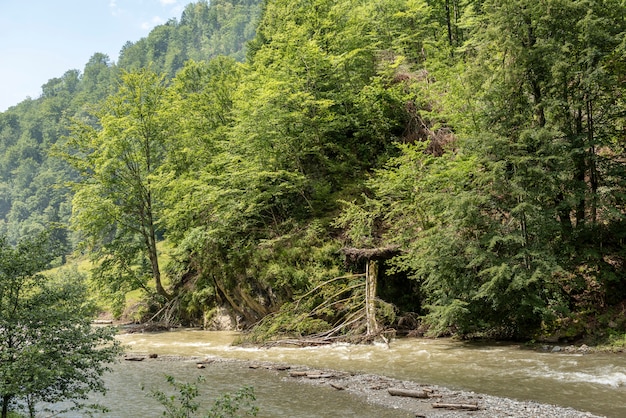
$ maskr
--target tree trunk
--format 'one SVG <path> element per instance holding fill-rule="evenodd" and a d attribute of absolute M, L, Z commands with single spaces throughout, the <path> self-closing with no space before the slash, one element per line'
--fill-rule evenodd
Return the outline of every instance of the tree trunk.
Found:
<path fill-rule="evenodd" d="M 445 5 L 446 21 L 447 27 L 448 41 L 450 46 L 453 46 L 453 38 L 452 31 L 451 16 L 450 9 L 449 0 L 445 0 Z"/>
<path fill-rule="evenodd" d="M 411 390 L 399 388 L 389 388 L 388 393 L 392 396 L 410 397 L 415 398 L 425 399 L 429 398 L 429 394 L 422 390 Z"/>
<path fill-rule="evenodd" d="M 150 261 L 152 273 L 155 283 L 156 292 L 167 300 L 171 300 L 171 295 L 166 291 L 162 284 L 160 268 L 158 260 L 158 253 L 154 218 L 152 210 L 152 194 L 149 188 L 151 186 L 148 184 L 147 196 L 146 198 L 145 219 L 141 219 L 144 226 L 144 234 Z"/>
<path fill-rule="evenodd" d="M 258 317 L 263 317 L 270 313 L 269 309 L 261 303 L 256 300 L 245 290 L 239 285 L 235 286 L 235 291 L 239 299 L 243 301 L 249 309 L 256 313 Z"/>
<path fill-rule="evenodd" d="M 6 394 L 2 396 L 2 409 L 1 418 L 7 418 L 8 416 L 8 409 L 12 396 L 10 395 L 6 395 Z"/>
<path fill-rule="evenodd" d="M 592 101 L 589 98 L 586 103 L 587 119 L 588 154 L 589 162 L 588 161 L 589 171 L 589 177 L 591 192 L 591 212 L 590 216 L 592 225 L 595 226 L 597 221 L 597 204 L 598 174 L 596 159 L 595 135 L 594 130 L 593 107 Z"/>
<path fill-rule="evenodd" d="M 162 284 L 161 277 L 160 269 L 158 261 L 158 255 L 156 245 L 156 241 L 152 241 L 149 250 L 149 255 L 153 276 L 155 283 L 156 292 L 167 300 L 171 300 L 171 295 L 166 291 Z"/>
<path fill-rule="evenodd" d="M 376 318 L 376 309 L 375 305 L 377 281 L 378 269 L 378 261 L 369 259 L 367 263 L 366 268 L 366 287 L 365 304 L 367 328 L 367 335 L 372 335 L 377 333 L 378 329 Z"/>
<path fill-rule="evenodd" d="M 560 222 L 562 232 L 565 237 L 571 237 L 573 230 L 573 225 L 570 217 L 571 209 L 564 201 L 566 199 L 562 191 L 557 196 L 555 200 L 555 205 L 558 216 L 559 224 Z"/>
<path fill-rule="evenodd" d="M 212 276 L 217 295 L 221 294 L 228 304 L 234 311 L 242 316 L 246 322 L 251 323 L 255 323 L 259 319 L 252 316 L 246 310 L 242 308 L 238 302 L 234 300 L 232 296 L 223 285 L 219 282 L 215 276 Z"/>
<path fill-rule="evenodd" d="M 574 166 L 575 170 L 574 175 L 574 179 L 576 183 L 575 189 L 576 197 L 578 201 L 576 205 L 576 227 L 579 229 L 584 226 L 585 220 L 586 205 L 585 196 L 586 182 L 585 184 L 586 166 L 585 155 L 581 152 L 584 146 L 584 144 L 582 140 L 577 137 L 583 133 L 583 113 L 582 108 L 579 107 L 576 112 L 576 117 L 575 124 L 576 128 L 573 145 L 574 153 Z"/>
<path fill-rule="evenodd" d="M 464 410 L 468 410 L 473 411 L 479 410 L 479 406 L 477 404 L 447 403 L 436 403 L 432 404 L 433 409 L 434 408 L 447 409 Z"/>

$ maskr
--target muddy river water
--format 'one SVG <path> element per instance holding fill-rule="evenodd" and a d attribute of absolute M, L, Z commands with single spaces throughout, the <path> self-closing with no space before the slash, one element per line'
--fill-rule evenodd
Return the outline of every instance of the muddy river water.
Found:
<path fill-rule="evenodd" d="M 180 330 L 163 333 L 123 334 L 118 337 L 131 353 L 207 358 L 211 357 L 274 362 L 337 370 L 378 374 L 399 379 L 439 385 L 523 400 L 530 400 L 569 407 L 611 417 L 626 417 L 626 354 L 593 354 L 541 352 L 507 344 L 469 344 L 448 340 L 398 339 L 388 344 L 357 346 L 343 344 L 306 348 L 276 347 L 266 349 L 241 347 L 230 345 L 238 334 L 230 332 L 213 332 L 197 330 Z M 148 396 L 149 388 L 167 389 L 164 375 L 171 375 L 193 383 L 198 374 L 207 377 L 203 389 L 211 400 L 225 392 L 233 392 L 245 385 L 254 386 L 261 417 L 310 417 L 319 416 L 354 417 L 407 417 L 407 413 L 367 405 L 345 393 L 328 388 L 315 388 L 286 382 L 270 371 L 255 370 L 229 363 L 221 363 L 203 371 L 196 368 L 197 360 L 122 362 L 114 367 L 115 371 L 106 377 L 110 391 L 101 401 L 112 410 L 106 416 L 130 417 L 135 416 L 160 416 L 160 405 Z"/>

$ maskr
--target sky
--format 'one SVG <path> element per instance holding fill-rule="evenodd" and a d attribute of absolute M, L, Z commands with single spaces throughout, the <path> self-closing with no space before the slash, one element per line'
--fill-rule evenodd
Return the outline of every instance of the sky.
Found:
<path fill-rule="evenodd" d="M 117 62 L 120 50 L 127 41 L 135 42 L 148 35 L 151 29 L 173 18 L 180 19 L 184 7 L 192 0 L 0 0 L 0 113 L 29 97 L 35 99 L 41 95 L 41 86 L 52 78 L 61 77 L 67 70 L 76 69 L 82 72 L 86 64 L 94 53 L 105 53 L 112 61 Z"/>

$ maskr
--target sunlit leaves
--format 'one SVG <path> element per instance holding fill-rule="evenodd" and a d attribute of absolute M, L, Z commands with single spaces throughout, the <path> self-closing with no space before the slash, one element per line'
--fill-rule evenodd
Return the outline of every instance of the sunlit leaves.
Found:
<path fill-rule="evenodd" d="M 156 245 L 159 221 L 161 214 L 161 202 L 154 185 L 158 171 L 165 157 L 166 141 L 169 131 L 165 84 L 162 77 L 147 69 L 124 74 L 118 93 L 108 98 L 101 110 L 96 116 L 100 127 L 94 128 L 85 123 L 77 122 L 68 143 L 65 155 L 68 162 L 78 169 L 82 176 L 74 200 L 74 226 L 87 237 L 87 246 L 96 262 L 100 282 L 105 289 L 108 285 L 118 297 L 123 297 L 124 292 L 139 287 L 148 290 L 145 284 L 146 269 L 142 260 L 148 260 L 150 275 L 154 282 L 158 294 L 165 296 L 166 292 L 162 286 Z"/>
<path fill-rule="evenodd" d="M 60 251 L 47 232 L 21 241 L 14 247 L 8 244 L 6 238 L 0 238 L 0 343 L 0 395 L 3 407 L 3 417 L 16 400 L 27 407 L 30 415 L 34 416 L 36 404 L 72 401 L 63 408 L 80 409 L 80 405 L 91 391 L 105 392 L 101 376 L 119 352 L 119 346 L 113 342 L 113 329 L 91 327 L 91 321 L 95 308 L 86 301 L 86 289 L 78 273 L 65 270 L 59 274 L 67 276 L 54 280 L 48 279 L 40 273 Z"/>

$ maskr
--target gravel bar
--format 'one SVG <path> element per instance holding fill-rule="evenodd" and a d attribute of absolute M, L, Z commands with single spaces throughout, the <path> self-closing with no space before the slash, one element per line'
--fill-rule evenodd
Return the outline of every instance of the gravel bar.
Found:
<path fill-rule="evenodd" d="M 409 412 L 409 416 L 420 417 L 480 417 L 497 418 L 501 417 L 516 418 L 549 418 L 588 418 L 601 416 L 567 407 L 528 401 L 524 401 L 460 390 L 454 390 L 441 386 L 396 379 L 379 375 L 354 373 L 334 370 L 309 368 L 304 366 L 295 366 L 276 363 L 226 359 L 218 357 L 198 359 L 198 366 L 202 367 L 203 363 L 224 362 L 236 362 L 253 369 L 262 368 L 281 374 L 283 380 L 287 382 L 331 387 L 337 390 L 343 390 L 372 404 Z M 428 395 L 424 398 L 400 396 L 392 396 L 388 389 L 397 389 L 408 392 L 423 392 Z M 452 409 L 465 406 L 473 409 Z M 450 408 L 434 407 L 443 405 Z"/>

